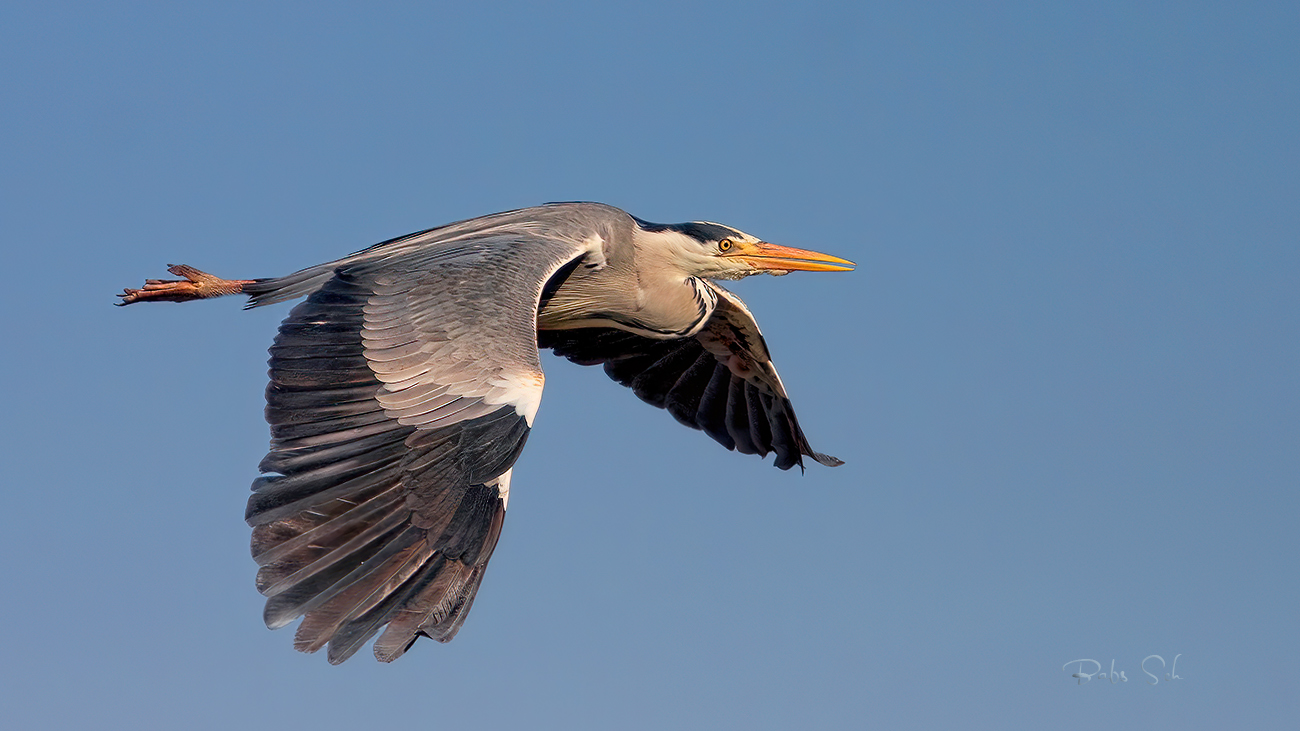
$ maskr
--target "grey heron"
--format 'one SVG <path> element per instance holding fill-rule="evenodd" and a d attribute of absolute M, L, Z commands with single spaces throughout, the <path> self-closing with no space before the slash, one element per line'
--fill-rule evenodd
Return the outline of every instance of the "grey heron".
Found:
<path fill-rule="evenodd" d="M 651 224 L 605 204 L 557 203 L 471 219 L 392 239 L 349 256 L 277 278 L 229 281 L 183 265 L 169 268 L 181 280 L 149 280 L 140 289 L 125 289 L 120 303 L 182 301 L 244 293 L 251 308 L 306 296 L 283 321 L 270 351 L 266 414 L 272 438 L 246 509 L 266 625 L 277 629 L 301 617 L 294 647 L 310 653 L 327 646 L 330 663 L 343 662 L 380 631 L 372 650 L 380 661 L 393 661 L 422 636 L 449 642 L 464 622 L 502 528 L 513 470 L 538 409 L 544 382 L 538 350 L 543 348 L 583 365 L 602 364 L 606 373 L 641 398 L 734 451 L 773 457 L 776 468 L 803 467 L 803 456 L 832 467 L 841 461 L 813 450 L 803 433 L 754 319 L 741 300 L 713 281 L 794 271 L 850 271 L 853 263 L 833 256 L 771 244 L 717 223 Z"/>

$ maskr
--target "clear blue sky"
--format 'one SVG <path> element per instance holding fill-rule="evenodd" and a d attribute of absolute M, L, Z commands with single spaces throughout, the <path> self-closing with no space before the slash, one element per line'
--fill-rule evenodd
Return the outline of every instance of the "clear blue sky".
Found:
<path fill-rule="evenodd" d="M 0 10 L 0 193 L 5 289 L 4 559 L 0 704 L 7 728 L 355 729 L 1298 728 L 1300 497 L 1300 7 L 1295 3 L 692 3 L 167 3 L 7 2 Z M 848 464 L 789 473 L 721 449 L 591 370 L 547 358 L 548 391 L 514 481 L 509 518 L 471 617 L 451 645 L 423 641 L 397 663 L 379 666 L 364 653 L 341 667 L 291 650 L 291 632 L 264 629 L 242 512 L 268 437 L 261 413 L 267 347 L 286 306 L 242 313 L 236 300 L 114 309 L 112 293 L 185 262 L 230 277 L 277 276 L 425 226 L 553 200 L 601 200 L 653 221 L 718 220 L 773 241 L 857 260 L 855 274 L 755 278 L 736 287 L 757 315 L 813 445 Z M 1075 685 L 1061 665 L 1085 657 L 1126 672 L 1128 683 Z M 1178 659 L 1179 680 L 1149 686 L 1139 664 L 1149 654 Z"/>

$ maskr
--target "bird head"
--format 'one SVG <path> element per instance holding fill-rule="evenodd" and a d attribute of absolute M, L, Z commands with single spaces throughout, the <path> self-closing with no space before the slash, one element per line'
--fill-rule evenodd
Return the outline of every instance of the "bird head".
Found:
<path fill-rule="evenodd" d="M 734 280 L 757 274 L 783 275 L 795 271 L 852 271 L 855 263 L 827 254 L 769 243 L 725 225 L 709 222 L 692 222 L 680 224 L 653 224 L 637 219 L 638 226 L 659 244 L 671 250 L 672 256 L 690 275 L 714 279 Z"/>

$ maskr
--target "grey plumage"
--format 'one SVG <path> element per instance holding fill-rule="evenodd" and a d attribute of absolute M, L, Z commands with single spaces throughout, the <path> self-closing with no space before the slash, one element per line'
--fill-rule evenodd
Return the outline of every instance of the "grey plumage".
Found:
<path fill-rule="evenodd" d="M 602 364 L 607 375 L 683 423 L 744 454 L 775 454 L 775 466 L 788 470 L 808 456 L 827 466 L 841 462 L 810 449 L 753 318 L 737 297 L 708 279 L 802 270 L 847 271 L 849 263 L 834 257 L 771 245 L 719 224 L 650 225 L 608 205 L 554 204 L 463 221 L 385 242 L 350 256 L 275 279 L 226 281 L 187 267 L 172 269 L 188 281 L 151 280 L 141 290 L 126 290 L 123 303 L 150 300 L 180 301 L 243 291 L 256 306 L 307 296 L 283 321 L 271 350 L 266 416 L 273 437 L 247 508 L 259 589 L 267 598 L 264 620 L 274 629 L 302 617 L 294 646 L 308 652 L 327 646 L 329 662 L 343 662 L 383 629 L 373 648 L 379 660 L 394 660 L 422 635 L 448 642 L 464 621 L 502 528 L 513 466 L 527 439 L 544 384 L 538 351 L 542 347 L 583 365 Z"/>

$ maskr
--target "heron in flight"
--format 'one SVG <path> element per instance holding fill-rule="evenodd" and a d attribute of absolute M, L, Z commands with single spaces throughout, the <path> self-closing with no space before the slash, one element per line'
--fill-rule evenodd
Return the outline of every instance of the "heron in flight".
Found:
<path fill-rule="evenodd" d="M 251 308 L 306 296 L 283 321 L 270 351 L 266 415 L 272 439 L 246 510 L 268 627 L 279 628 L 302 616 L 294 647 L 310 653 L 328 645 L 328 662 L 342 663 L 382 629 L 372 648 L 379 661 L 393 661 L 422 636 L 449 642 L 465 620 L 503 525 L 514 463 L 523 449 L 544 389 L 540 347 L 583 365 L 603 364 L 606 374 L 641 398 L 734 451 L 773 457 L 776 468 L 802 467 L 805 456 L 830 467 L 842 462 L 813 450 L 803 433 L 753 317 L 741 300 L 713 281 L 795 271 L 849 271 L 853 263 L 833 256 L 771 244 L 717 223 L 653 224 L 598 203 L 558 203 L 471 219 L 386 241 L 349 256 L 278 278 L 229 281 L 184 265 L 169 268 L 183 280 L 147 280 L 142 288 L 124 290 L 121 302 L 184 301 L 244 293 Z"/>

